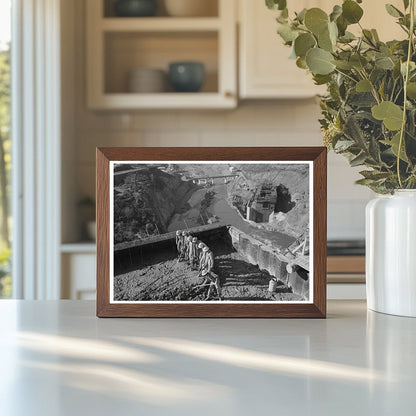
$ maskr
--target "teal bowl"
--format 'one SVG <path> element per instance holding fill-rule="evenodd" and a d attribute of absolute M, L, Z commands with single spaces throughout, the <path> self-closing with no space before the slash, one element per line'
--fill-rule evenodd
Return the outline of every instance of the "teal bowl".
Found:
<path fill-rule="evenodd" d="M 123 17 L 146 17 L 155 16 L 157 12 L 157 4 L 156 0 L 119 0 L 114 4 L 114 9 L 116 16 Z"/>
<path fill-rule="evenodd" d="M 169 65 L 169 79 L 173 89 L 177 92 L 198 92 L 202 87 L 204 83 L 205 79 L 205 68 L 203 63 L 197 62 L 183 61 L 185 62 L 174 62 Z"/>

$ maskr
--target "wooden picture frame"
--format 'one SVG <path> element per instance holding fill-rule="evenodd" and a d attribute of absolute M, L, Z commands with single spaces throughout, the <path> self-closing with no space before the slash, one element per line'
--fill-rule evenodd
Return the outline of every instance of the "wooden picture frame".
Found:
<path fill-rule="evenodd" d="M 97 148 L 96 154 L 97 246 L 97 317 L 145 317 L 276 318 L 326 318 L 326 228 L 327 198 L 326 194 L 327 180 L 327 150 L 323 147 L 279 147 L 201 148 L 161 148 L 138 147 L 134 148 Z M 311 275 L 304 279 L 309 284 L 305 297 L 298 301 L 280 301 L 274 296 L 272 301 L 261 302 L 231 301 L 174 301 L 170 302 L 156 301 L 133 301 L 115 300 L 114 287 L 115 253 L 126 253 L 124 247 L 130 251 L 137 246 L 148 247 L 147 241 L 157 242 L 163 237 L 166 241 L 170 239 L 170 234 L 156 235 L 140 240 L 137 244 L 134 239 L 124 246 L 114 243 L 114 227 L 112 214 L 114 206 L 114 180 L 116 169 L 121 169 L 125 178 L 130 171 L 120 165 L 127 164 L 138 165 L 140 169 L 153 169 L 152 172 L 159 172 L 166 177 L 167 173 L 165 166 L 184 164 L 188 166 L 197 166 L 205 164 L 222 167 L 226 164 L 231 173 L 235 169 L 242 174 L 227 175 L 241 187 L 241 178 L 245 169 L 254 169 L 262 164 L 270 164 L 269 169 L 277 169 L 282 166 L 307 165 L 309 186 L 308 197 L 309 221 L 304 240 L 303 251 L 308 239 L 311 255 L 285 250 L 268 250 L 266 246 L 260 244 L 258 249 L 269 251 L 265 255 L 263 251 L 261 256 L 274 256 L 272 260 L 282 268 L 286 268 L 289 280 L 292 275 L 292 266 L 302 265 L 301 260 L 307 255 Z M 238 243 L 242 239 L 251 237 L 241 232 L 237 237 Z M 229 234 L 236 229 L 226 224 Z M 265 185 L 259 190 L 247 189 L 257 195 Z M 293 291 L 293 285 L 287 280 L 288 287 Z M 203 230 L 214 228 L 207 225 Z M 223 178 L 226 176 L 213 176 L 213 178 Z M 296 259 L 290 261 L 285 265 L 286 259 Z M 275 204 L 273 214 L 277 212 Z M 246 204 L 247 213 L 250 205 Z M 257 196 L 256 203 L 261 200 Z"/>

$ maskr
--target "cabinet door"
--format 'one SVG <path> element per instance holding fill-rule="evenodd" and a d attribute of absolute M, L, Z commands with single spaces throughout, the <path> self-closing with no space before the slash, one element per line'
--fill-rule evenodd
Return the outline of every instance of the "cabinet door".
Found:
<path fill-rule="evenodd" d="M 62 296 L 64 299 L 79 300 L 90 300 L 95 299 L 96 283 L 96 255 L 92 253 L 65 253 L 62 257 Z"/>
<path fill-rule="evenodd" d="M 324 87 L 318 87 L 314 85 L 310 74 L 296 66 L 295 61 L 289 58 L 291 51 L 283 42 L 277 34 L 277 24 L 275 20 L 277 12 L 268 10 L 263 0 L 239 0 L 240 34 L 239 65 L 239 85 L 241 98 L 303 98 L 326 92 Z M 361 23 L 364 27 L 377 29 L 381 39 L 385 41 L 396 38 L 401 39 L 404 33 L 395 22 L 395 19 L 387 14 L 384 3 L 379 0 L 366 0 L 361 5 L 364 10 L 364 15 Z M 342 0 L 299 0 L 288 4 L 291 11 L 299 11 L 304 8 L 319 7 L 329 13 L 335 4 L 342 4 Z M 393 0 L 388 2 L 395 5 L 400 9 L 404 8 L 402 0 Z M 357 24 L 349 27 L 350 31 L 357 34 L 361 31 Z"/>
<path fill-rule="evenodd" d="M 295 61 L 289 58 L 292 50 L 285 45 L 277 33 L 276 12 L 268 10 L 264 1 L 239 0 L 240 24 L 240 47 L 239 51 L 240 77 L 240 98 L 297 98 L 312 97 L 319 93 L 322 89 L 314 85 L 310 74 L 296 66 Z M 325 2 L 330 4 L 329 0 L 322 1 L 316 0 L 298 0 L 295 5 L 297 11 L 307 7 L 321 7 L 329 10 L 331 6 L 325 7 Z"/>

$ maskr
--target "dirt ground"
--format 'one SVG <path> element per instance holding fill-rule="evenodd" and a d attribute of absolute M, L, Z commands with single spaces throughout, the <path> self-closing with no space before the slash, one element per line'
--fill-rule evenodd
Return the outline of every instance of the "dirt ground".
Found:
<path fill-rule="evenodd" d="M 173 253 L 170 259 L 166 259 L 166 251 L 152 257 L 152 264 L 143 265 L 140 269 L 127 272 L 114 277 L 114 299 L 119 301 L 123 300 L 130 301 L 168 300 L 173 301 L 205 300 L 208 292 L 208 287 L 196 287 L 202 284 L 203 278 L 198 276 L 198 271 L 192 269 L 184 262 L 178 262 Z M 268 291 L 268 286 L 271 276 L 266 272 L 260 271 L 258 267 L 248 263 L 235 250 L 227 253 L 220 253 L 215 258 L 215 272 L 220 276 L 222 288 L 222 300 L 227 301 L 264 301 L 268 300 L 277 301 L 302 301 L 301 297 L 292 293 L 290 289 L 282 283 L 278 284 L 277 290 L 271 297 Z M 211 300 L 218 300 L 215 289 Z"/>

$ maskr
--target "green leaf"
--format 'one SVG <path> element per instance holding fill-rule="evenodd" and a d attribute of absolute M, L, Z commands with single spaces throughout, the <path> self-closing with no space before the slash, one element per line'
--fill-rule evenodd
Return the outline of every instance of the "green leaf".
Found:
<path fill-rule="evenodd" d="M 355 68 L 359 70 L 362 70 L 368 63 L 368 61 L 362 56 L 358 54 L 355 54 L 351 56 L 349 61 L 351 65 Z"/>
<path fill-rule="evenodd" d="M 391 4 L 386 4 L 385 7 L 388 13 L 392 16 L 397 18 L 405 16 L 404 15 L 401 11 Z"/>
<path fill-rule="evenodd" d="M 334 151 L 339 153 L 344 152 L 354 145 L 354 142 L 349 140 L 338 140 L 335 145 L 334 147 Z"/>
<path fill-rule="evenodd" d="M 319 48 L 313 48 L 308 51 L 306 55 L 306 62 L 310 71 L 314 74 L 325 75 L 330 73 L 334 71 L 335 65 L 332 63 L 333 59 L 333 55 L 329 52 Z"/>
<path fill-rule="evenodd" d="M 350 62 L 342 60 L 333 60 L 332 63 L 338 68 L 342 70 L 349 70 L 353 67 L 352 66 L 350 63 Z"/>
<path fill-rule="evenodd" d="M 329 16 L 331 22 L 335 22 L 338 18 L 338 17 L 342 15 L 342 7 L 338 5 L 334 5 L 332 13 Z"/>
<path fill-rule="evenodd" d="M 361 152 L 359 155 L 354 158 L 350 160 L 350 165 L 351 167 L 355 167 L 361 165 L 366 161 L 367 157 L 368 156 L 364 153 L 366 152 Z"/>
<path fill-rule="evenodd" d="M 265 0 L 265 3 L 268 8 L 272 10 L 282 10 L 286 8 L 287 6 L 287 1 L 285 0 Z"/>
<path fill-rule="evenodd" d="M 338 41 L 342 43 L 348 43 L 356 39 L 356 36 L 350 32 L 349 31 L 345 31 L 344 35 L 339 38 Z M 337 24 L 337 28 L 339 31 L 339 28 Z"/>
<path fill-rule="evenodd" d="M 342 15 L 349 24 L 353 24 L 358 23 L 363 15 L 363 10 L 355 1 L 349 0 L 345 0 L 342 6 L 343 11 Z"/>
<path fill-rule="evenodd" d="M 347 27 L 348 27 L 348 23 L 342 14 L 341 16 L 339 16 L 336 22 L 338 29 L 339 33 L 341 37 L 345 35 Z"/>
<path fill-rule="evenodd" d="M 372 45 L 376 42 L 375 41 L 373 37 L 373 35 L 371 31 L 372 30 L 364 29 L 363 29 L 362 33 L 365 41 L 371 45 Z"/>
<path fill-rule="evenodd" d="M 397 157 L 399 152 L 400 136 L 400 132 L 399 132 L 395 135 L 394 135 L 391 141 L 384 141 L 386 140 L 381 141 L 382 143 L 387 145 L 391 147 L 391 150 L 396 157 Z M 405 144 L 405 140 L 403 139 L 402 145 L 400 150 L 400 156 L 399 158 L 404 161 L 407 162 L 409 161 L 407 155 L 406 156 Z"/>
<path fill-rule="evenodd" d="M 297 68 L 298 67 L 302 69 L 308 69 L 305 58 L 303 57 L 298 57 L 296 61 Z"/>
<path fill-rule="evenodd" d="M 327 29 L 319 34 L 318 37 L 318 44 L 320 48 L 325 50 L 329 52 L 333 52 L 334 50 L 334 45 L 331 39 L 328 27 L 327 28 Z"/>
<path fill-rule="evenodd" d="M 376 42 L 379 42 L 380 40 L 376 29 L 371 29 L 371 31 L 373 38 Z"/>
<path fill-rule="evenodd" d="M 328 20 L 328 16 L 322 9 L 318 8 L 312 8 L 307 10 L 305 14 L 304 23 L 309 30 L 316 35 L 318 35 L 323 32 L 327 29 Z"/>
<path fill-rule="evenodd" d="M 289 24 L 283 23 L 285 24 L 280 24 L 277 31 L 278 33 L 287 44 L 295 40 L 298 35 L 298 32 L 292 28 Z"/>
<path fill-rule="evenodd" d="M 378 68 L 386 70 L 393 70 L 394 68 L 395 63 L 392 58 L 393 57 L 379 56 L 375 58 L 375 64 Z"/>
<path fill-rule="evenodd" d="M 313 48 L 316 44 L 316 42 L 314 38 L 311 34 L 307 33 L 301 33 L 295 40 L 294 45 L 294 49 L 297 57 L 305 57 L 309 49 Z"/>
<path fill-rule="evenodd" d="M 375 119 L 383 121 L 386 128 L 393 131 L 400 130 L 402 125 L 403 111 L 400 106 L 397 105 L 390 101 L 384 101 L 379 104 L 372 107 L 372 114 Z"/>
<path fill-rule="evenodd" d="M 403 0 L 403 2 L 405 10 L 409 7 L 409 0 Z"/>
<path fill-rule="evenodd" d="M 368 80 L 364 79 L 363 79 L 356 84 L 356 91 L 360 93 L 363 92 L 371 92 L 371 84 Z"/>
<path fill-rule="evenodd" d="M 407 84 L 407 94 L 408 98 L 415 100 L 416 100 L 416 82 L 411 82 Z"/>
<path fill-rule="evenodd" d="M 390 172 L 381 172 L 374 170 L 366 170 L 368 171 L 364 171 L 358 172 L 366 179 L 371 179 L 376 181 L 382 179 L 388 178 L 391 174 Z"/>
<path fill-rule="evenodd" d="M 328 75 L 323 75 L 315 74 L 313 77 L 313 79 L 316 85 L 323 85 L 329 83 L 331 80 L 331 76 L 327 74 Z"/>
<path fill-rule="evenodd" d="M 305 8 L 300 11 L 302 12 L 297 13 L 296 16 L 297 20 L 302 23 L 304 22 L 305 15 L 307 10 L 306 8 Z"/>

